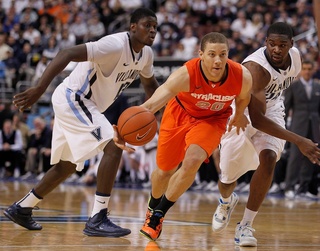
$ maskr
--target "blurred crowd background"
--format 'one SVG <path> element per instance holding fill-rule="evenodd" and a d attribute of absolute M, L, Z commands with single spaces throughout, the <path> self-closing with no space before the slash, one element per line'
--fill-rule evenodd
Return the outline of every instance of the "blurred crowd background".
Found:
<path fill-rule="evenodd" d="M 38 103 L 29 111 L 20 114 L 12 104 L 13 95 L 35 85 L 46 67 L 59 50 L 90 41 L 96 40 L 106 35 L 128 30 L 130 14 L 137 7 L 146 7 L 155 11 L 158 19 L 158 33 L 152 47 L 156 60 L 179 60 L 183 62 L 197 56 L 201 37 L 208 32 L 215 31 L 223 33 L 229 39 L 230 49 L 229 57 L 239 63 L 249 54 L 264 45 L 267 30 L 270 24 L 279 21 L 286 22 L 293 26 L 295 46 L 299 48 L 303 59 L 313 62 L 312 77 L 320 80 L 320 61 L 316 29 L 311 0 L 285 1 L 267 0 L 156 0 L 0 0 L 0 130 L 19 130 L 21 135 L 19 154 L 7 159 L 2 158 L 0 162 L 0 178 L 22 178 L 26 180 L 31 177 L 39 179 L 50 166 L 48 161 L 50 154 L 51 125 L 53 118 L 50 102 L 52 92 L 57 84 L 73 69 L 74 65 L 70 65 L 56 78 Z M 133 184 L 139 183 L 148 186 L 148 176 L 150 167 L 141 167 L 141 159 L 145 158 L 145 153 L 149 153 L 157 147 L 155 142 L 149 149 L 144 149 L 141 154 L 138 150 L 135 157 L 125 156 L 120 170 L 128 170 L 119 174 L 118 180 Z M 213 157 L 208 168 L 200 174 L 195 183 L 195 189 L 216 190 L 217 173 Z M 121 102 L 123 109 L 131 104 L 125 96 Z M 99 157 L 94 160 L 88 160 L 87 169 L 95 165 Z M 94 174 L 84 181 L 90 184 L 94 184 Z M 107 112 L 112 117 L 122 111 L 113 112 L 114 107 Z M 151 166 L 147 157 L 143 165 Z M 82 174 L 78 174 L 71 181 L 81 178 Z"/>

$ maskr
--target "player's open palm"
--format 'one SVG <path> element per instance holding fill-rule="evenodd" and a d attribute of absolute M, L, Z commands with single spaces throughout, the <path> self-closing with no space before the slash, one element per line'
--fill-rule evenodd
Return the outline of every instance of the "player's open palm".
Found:
<path fill-rule="evenodd" d="M 240 130 L 240 128 L 243 132 L 249 123 L 248 117 L 243 114 L 242 115 L 234 116 L 231 117 L 228 126 L 228 132 L 230 132 L 232 128 L 232 127 L 236 127 L 236 131 L 239 136 Z"/>
<path fill-rule="evenodd" d="M 22 111 L 29 108 L 40 98 L 44 91 L 42 91 L 42 89 L 38 87 L 32 87 L 21 93 L 17 94 L 13 97 L 13 104 L 21 111 Z"/>
<path fill-rule="evenodd" d="M 113 125 L 114 132 L 113 141 L 114 141 L 116 146 L 123 150 L 127 151 L 127 152 L 131 153 L 135 152 L 135 149 L 126 145 L 125 141 L 121 138 L 118 131 L 118 127 L 115 125 Z"/>
<path fill-rule="evenodd" d="M 302 154 L 304 154 L 312 163 L 320 165 L 320 150 L 317 145 L 317 144 L 312 141 L 309 139 L 301 137 L 301 139 L 298 143 L 297 145 Z"/>

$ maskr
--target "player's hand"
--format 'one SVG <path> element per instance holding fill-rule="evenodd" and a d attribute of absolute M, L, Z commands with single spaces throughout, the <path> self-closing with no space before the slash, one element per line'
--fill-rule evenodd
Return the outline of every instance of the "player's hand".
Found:
<path fill-rule="evenodd" d="M 13 97 L 13 103 L 21 112 L 27 109 L 31 108 L 32 105 L 40 98 L 43 93 L 43 92 L 40 88 L 36 87 L 32 87 L 21 93 L 17 94 Z"/>
<path fill-rule="evenodd" d="M 124 140 L 120 137 L 118 130 L 118 127 L 115 125 L 113 125 L 114 133 L 113 140 L 116 146 L 123 150 L 127 151 L 127 152 L 131 153 L 135 152 L 135 149 L 126 145 Z"/>
<path fill-rule="evenodd" d="M 231 117 L 228 126 L 228 131 L 229 133 L 234 125 L 236 127 L 236 131 L 239 136 L 240 130 L 245 131 L 245 129 L 249 123 L 248 117 L 243 114 L 242 115 L 234 116 Z"/>
<path fill-rule="evenodd" d="M 302 138 L 297 145 L 302 154 L 304 155 L 314 164 L 320 165 L 320 150 L 317 143 L 315 143 L 309 139 L 302 137 L 300 138 Z"/>

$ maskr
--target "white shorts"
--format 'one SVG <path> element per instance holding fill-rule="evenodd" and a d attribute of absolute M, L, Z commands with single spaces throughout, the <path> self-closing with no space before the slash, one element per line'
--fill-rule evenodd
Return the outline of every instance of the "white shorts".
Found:
<path fill-rule="evenodd" d="M 69 161 L 77 165 L 77 171 L 81 171 L 84 166 L 84 162 L 101 152 L 109 141 L 113 138 L 113 130 L 112 126 L 106 118 L 97 108 L 93 101 L 83 98 L 79 101 L 75 101 L 77 96 L 75 92 L 67 88 L 62 84 L 60 84 L 53 93 L 52 100 L 53 108 L 55 115 L 53 131 L 52 144 L 51 164 L 57 164 L 60 160 Z"/>
<path fill-rule="evenodd" d="M 239 135 L 236 134 L 236 128 L 232 128 L 231 132 L 226 132 L 221 139 L 220 160 L 220 164 L 221 172 L 220 179 L 222 183 L 229 184 L 235 181 L 249 170 L 256 170 L 259 165 L 259 155 L 262 150 L 267 149 L 273 150 L 277 155 L 277 162 L 280 158 L 286 141 L 269 135 L 257 130 L 251 124 L 246 127 L 245 133 L 241 131 Z M 283 104 L 279 103 L 271 109 L 267 110 L 266 116 L 284 128 L 285 128 L 284 113 Z"/>

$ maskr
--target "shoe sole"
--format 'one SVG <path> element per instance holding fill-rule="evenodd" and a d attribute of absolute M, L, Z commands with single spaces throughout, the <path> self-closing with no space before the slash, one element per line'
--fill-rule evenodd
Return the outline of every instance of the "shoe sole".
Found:
<path fill-rule="evenodd" d="M 105 233 L 100 231 L 96 231 L 91 229 L 87 230 L 89 229 L 85 229 L 84 228 L 83 233 L 88 236 L 103 237 L 121 237 L 129 235 L 132 232 L 130 231 L 127 233 Z"/>
<path fill-rule="evenodd" d="M 242 247 L 257 247 L 257 243 L 247 242 L 238 243 L 240 242 L 235 240 L 235 245 Z"/>
<path fill-rule="evenodd" d="M 230 211 L 228 217 L 228 221 L 227 221 L 225 226 L 221 228 L 217 229 L 213 227 L 213 223 L 212 225 L 212 228 L 214 232 L 218 233 L 225 229 L 228 225 L 230 221 L 231 215 L 239 201 L 239 198 L 236 194 L 235 198 L 236 196 L 236 201 L 233 207 Z M 214 216 L 213 214 L 213 218 L 214 220 Z"/>
<path fill-rule="evenodd" d="M 34 231 L 35 229 L 35 231 L 43 229 L 42 228 L 42 226 L 39 226 L 41 227 L 36 229 L 34 228 L 29 228 L 23 224 L 22 224 L 18 221 L 8 212 L 7 211 L 6 209 L 3 213 L 5 216 L 13 222 L 21 226 L 22 227 L 26 228 L 26 229 Z"/>
<path fill-rule="evenodd" d="M 162 230 L 160 232 L 157 238 L 155 238 L 155 239 L 150 236 L 149 234 L 142 230 L 138 231 L 140 232 L 140 234 L 152 241 L 155 241 L 160 237 Z"/>

